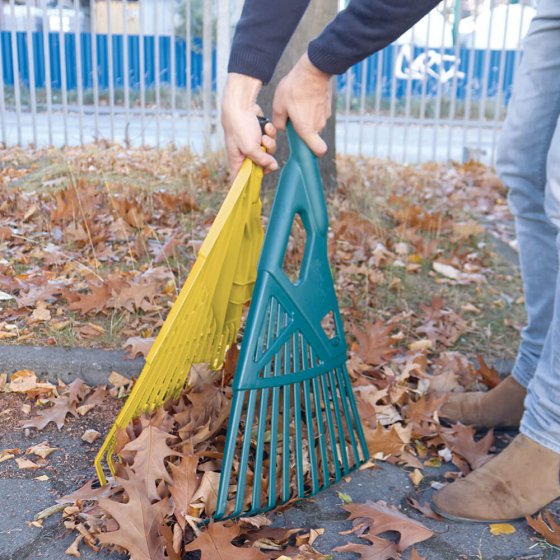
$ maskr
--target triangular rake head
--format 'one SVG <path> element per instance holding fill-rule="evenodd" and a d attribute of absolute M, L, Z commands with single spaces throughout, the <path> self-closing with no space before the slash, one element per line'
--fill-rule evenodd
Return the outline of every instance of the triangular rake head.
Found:
<path fill-rule="evenodd" d="M 282 173 L 273 206 L 259 263 L 257 279 L 233 385 L 234 392 L 226 442 L 215 519 L 255 514 L 269 510 L 293 498 L 311 495 L 332 484 L 367 460 L 368 452 L 346 366 L 347 351 L 327 253 L 327 212 L 316 159 L 288 125 L 291 156 Z M 293 283 L 282 268 L 290 233 L 296 214 L 305 226 L 306 242 L 299 276 Z M 325 328 L 325 319 L 331 319 L 331 328 Z"/>
<path fill-rule="evenodd" d="M 146 363 L 131 393 L 119 414 L 95 460 L 95 466 L 100 482 L 106 483 L 103 465 L 105 459 L 111 472 L 114 472 L 115 435 L 119 428 L 125 428 L 131 420 L 146 411 L 150 411 L 162 405 L 166 400 L 177 396 L 187 382 L 188 373 L 193 364 L 205 363 L 218 370 L 223 363 L 227 349 L 235 341 L 240 325 L 243 306 L 250 300 L 256 277 L 257 263 L 262 244 L 260 188 L 262 180 L 262 169 L 246 160 L 236 178 L 200 250 L 196 261 L 185 283 L 146 359 Z"/>

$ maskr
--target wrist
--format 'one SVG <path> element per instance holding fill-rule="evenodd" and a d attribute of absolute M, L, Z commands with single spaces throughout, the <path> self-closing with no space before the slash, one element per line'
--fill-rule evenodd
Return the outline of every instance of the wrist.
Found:
<path fill-rule="evenodd" d="M 329 82 L 332 76 L 330 74 L 326 73 L 313 64 L 310 59 L 307 53 L 304 53 L 298 61 L 296 65 L 300 71 L 304 73 L 308 76 L 314 79 Z"/>
<path fill-rule="evenodd" d="M 224 102 L 227 100 L 230 104 L 234 103 L 242 108 L 247 109 L 256 103 L 257 97 L 263 85 L 262 81 L 253 77 L 236 73 L 229 73 L 226 82 L 224 96 Z"/>

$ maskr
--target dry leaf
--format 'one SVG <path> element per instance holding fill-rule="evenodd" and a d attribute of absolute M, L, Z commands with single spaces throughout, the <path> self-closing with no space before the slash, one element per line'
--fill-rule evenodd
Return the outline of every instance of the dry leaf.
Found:
<path fill-rule="evenodd" d="M 207 517 L 211 516 L 215 511 L 217 502 L 220 477 L 220 473 L 218 472 L 206 471 L 202 478 L 199 486 L 192 499 L 192 503 L 200 502 L 204 504 L 204 510 Z"/>
<path fill-rule="evenodd" d="M 104 498 L 99 498 L 99 507 L 108 513 L 118 524 L 118 530 L 95 535 L 103 545 L 119 545 L 130 553 L 131 559 L 145 560 L 165 560 L 165 544 L 159 532 L 159 528 L 169 510 L 169 503 L 167 498 L 154 503 L 147 497 L 144 480 L 129 469 L 125 467 L 125 472 L 128 476 L 128 480 L 117 478 L 117 483 L 125 490 L 128 500 L 125 504 L 112 499 Z"/>
<path fill-rule="evenodd" d="M 162 480 L 168 484 L 172 484 L 172 479 L 166 467 L 166 458 L 179 455 L 179 454 L 168 446 L 167 441 L 176 438 L 153 424 L 148 424 L 136 439 L 126 444 L 121 453 L 135 453 L 131 469 L 144 481 L 146 494 L 149 500 L 156 500 L 160 498 L 157 488 L 157 481 Z"/>
<path fill-rule="evenodd" d="M 361 559 L 366 560 L 400 560 L 400 554 L 397 545 L 391 541 L 368 534 L 369 535 L 362 535 L 362 538 L 369 541 L 372 545 L 367 545 L 352 543 L 337 547 L 332 550 L 336 552 L 353 553 L 359 554 Z"/>
<path fill-rule="evenodd" d="M 50 447 L 47 441 L 44 441 L 29 448 L 24 453 L 28 455 L 33 454 L 45 459 L 51 454 L 55 451 L 59 449 L 59 448 Z"/>
<path fill-rule="evenodd" d="M 416 543 L 430 538 L 433 534 L 433 532 L 420 523 L 414 520 L 409 518 L 401 512 L 382 501 L 374 502 L 368 501 L 363 504 L 348 504 L 341 507 L 350 513 L 348 519 L 364 518 L 368 521 L 370 535 L 375 536 L 388 531 L 395 531 L 400 533 L 400 538 L 396 549 L 401 552 Z"/>
<path fill-rule="evenodd" d="M 32 461 L 25 458 L 16 458 L 15 460 L 19 468 L 23 470 L 35 470 L 41 468 L 40 465 L 38 465 Z"/>
<path fill-rule="evenodd" d="M 232 540 L 239 536 L 240 530 L 237 524 L 227 528 L 223 523 L 210 523 L 207 529 L 203 532 L 194 540 L 183 548 L 185 552 L 201 550 L 201 560 L 231 560 L 237 558 L 243 558 L 243 560 L 266 560 L 270 557 L 260 552 L 257 548 L 242 548 L 236 547 L 231 544 Z"/>
<path fill-rule="evenodd" d="M 490 532 L 493 536 L 506 535 L 510 535 L 515 533 L 517 531 L 513 525 L 505 523 L 494 523 L 489 525 Z"/>
<path fill-rule="evenodd" d="M 101 436 L 100 432 L 97 431 L 93 429 L 89 429 L 84 432 L 84 433 L 81 438 L 82 440 L 87 442 L 91 444 L 92 443 L 93 443 Z"/>
<path fill-rule="evenodd" d="M 536 518 L 527 515 L 526 519 L 531 528 L 545 538 L 546 541 L 551 544 L 556 546 L 560 546 L 560 524 L 556 523 L 549 511 L 546 510 L 538 514 Z"/>

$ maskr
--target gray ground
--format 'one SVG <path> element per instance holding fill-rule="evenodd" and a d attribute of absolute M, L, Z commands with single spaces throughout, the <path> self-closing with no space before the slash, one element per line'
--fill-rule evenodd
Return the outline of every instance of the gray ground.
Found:
<path fill-rule="evenodd" d="M 16 447 L 25 448 L 45 440 L 61 449 L 50 456 L 48 466 L 32 472 L 19 470 L 12 459 L 0 464 L 0 560 L 65 559 L 64 551 L 74 538 L 61 523 L 59 513 L 48 519 L 42 529 L 28 526 L 35 513 L 53 504 L 56 498 L 69 492 L 94 476 L 92 464 L 97 444 L 91 445 L 81 441 L 80 436 L 86 428 L 94 428 L 102 432 L 107 430 L 116 412 L 115 406 L 110 404 L 94 410 L 84 418 L 68 420 L 67 424 L 60 432 L 52 424 L 40 433 L 33 430 L 27 435 L 19 427 L 19 406 L 13 407 L 16 395 L 4 395 L 4 410 L 15 409 L 7 418 L 0 413 L 1 449 Z M 417 550 L 429 560 L 466 560 L 545 559 L 560 558 L 560 552 L 543 543 L 523 522 L 514 523 L 517 530 L 514 535 L 493 537 L 487 524 L 448 523 L 427 520 L 407 505 L 406 498 L 411 495 L 421 502 L 427 501 L 432 491 L 429 483 L 440 478 L 445 469 L 425 469 L 425 478 L 418 489 L 414 489 L 406 470 L 390 464 L 379 463 L 378 468 L 352 474 L 348 482 L 343 482 L 281 513 L 272 515 L 276 526 L 325 528 L 325 533 L 316 543 L 317 548 L 326 553 L 352 539 L 338 533 L 351 527 L 342 508 L 338 492 L 344 492 L 356 502 L 383 500 L 400 508 L 408 515 L 421 521 L 435 532 L 435 537 L 417 546 Z M 78 371 L 92 382 L 103 382 L 113 368 L 134 375 L 141 367 L 141 361 L 123 361 L 118 353 L 107 353 L 100 350 L 66 352 L 70 358 L 63 367 L 52 349 L 45 349 L 43 364 L 54 363 L 52 371 L 66 372 L 66 379 L 71 380 L 71 370 Z M 3 347 L 2 357 L 8 349 L 10 370 L 19 369 L 28 355 L 28 363 L 34 367 L 40 363 L 40 350 L 21 347 Z M 105 551 L 97 554 L 83 546 L 82 559 L 125 558 Z M 504 446 L 511 434 L 499 435 L 498 446 Z M 333 553 L 334 559 L 358 558 L 349 554 Z M 43 482 L 34 479 L 40 474 L 47 474 L 50 480 Z M 511 364 L 499 363 L 506 370 Z M 37 371 L 50 370 L 47 365 Z"/>

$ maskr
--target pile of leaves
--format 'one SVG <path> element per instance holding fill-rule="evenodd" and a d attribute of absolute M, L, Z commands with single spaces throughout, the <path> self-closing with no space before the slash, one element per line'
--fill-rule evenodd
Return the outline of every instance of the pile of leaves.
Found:
<path fill-rule="evenodd" d="M 199 366 L 196 384 L 184 391 L 178 399 L 169 402 L 149 415 L 143 415 L 117 434 L 117 452 L 122 460 L 117 466 L 115 477 L 105 487 L 96 487 L 90 482 L 75 492 L 57 501 L 65 506 L 63 514 L 65 527 L 79 532 L 68 553 L 78 554 L 78 546 L 82 541 L 95 549 L 101 546 L 115 546 L 128 551 L 133 559 L 182 558 L 186 552 L 200 550 L 202 559 L 227 558 L 236 553 L 246 558 L 305 558 L 309 560 L 327 558 L 313 548 L 313 543 L 322 530 L 270 528 L 271 520 L 263 515 L 234 522 L 211 522 L 206 528 L 201 523 L 215 512 L 224 448 L 225 431 L 231 403 L 231 388 L 221 383 L 222 375 L 209 372 L 202 376 Z M 389 546 L 393 558 L 399 558 L 402 551 L 433 535 L 430 530 L 383 503 L 369 503 L 361 506 L 349 504 L 345 507 L 353 519 L 360 519 L 352 533 L 366 539 L 376 547 Z M 309 442 L 305 436 L 301 441 L 294 438 L 293 418 L 290 433 L 292 453 L 295 445 L 301 445 L 304 451 L 305 485 L 311 490 L 310 462 L 309 455 L 317 453 L 316 442 Z M 252 441 L 249 464 L 246 472 L 248 485 L 252 487 L 253 479 L 256 441 Z M 377 537 L 388 530 L 400 532 L 398 543 Z M 237 488 L 234 483 L 230 488 L 226 513 L 232 511 Z M 262 483 L 263 492 L 268 484 L 265 456 Z M 293 476 L 290 482 L 292 497 L 296 495 L 297 482 Z M 244 503 L 246 510 L 252 504 L 253 495 L 249 492 Z M 240 456 L 236 453 L 233 464 L 240 465 Z M 281 481 L 279 475 L 277 497 L 281 491 Z"/>

